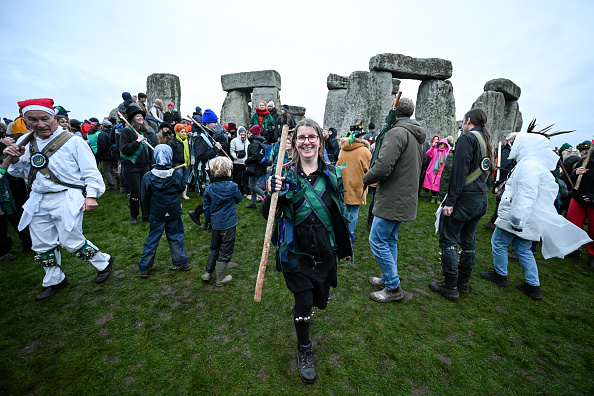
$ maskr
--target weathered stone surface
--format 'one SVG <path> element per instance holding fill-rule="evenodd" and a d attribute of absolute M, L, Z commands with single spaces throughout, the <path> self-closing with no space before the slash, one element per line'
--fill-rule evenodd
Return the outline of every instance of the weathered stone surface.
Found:
<path fill-rule="evenodd" d="M 393 94 L 397 94 L 399 92 L 400 88 L 401 81 L 399 79 L 393 78 L 392 81 L 392 92 Z"/>
<path fill-rule="evenodd" d="M 344 116 L 340 128 L 337 128 L 340 136 L 346 135 L 349 131 L 349 127 L 357 122 L 362 124 L 366 128 L 369 123 L 373 122 L 379 125 L 385 118 L 393 103 L 392 101 L 393 81 L 391 73 L 374 71 L 370 72 L 360 71 L 355 71 L 349 77 L 349 82 L 345 99 L 345 105 Z"/>
<path fill-rule="evenodd" d="M 518 111 L 518 115 L 516 119 L 516 124 L 514 130 L 514 131 L 519 132 L 520 132 L 523 124 L 523 120 L 521 111 Z"/>
<path fill-rule="evenodd" d="M 346 89 L 348 86 L 348 77 L 342 76 L 335 74 L 332 73 L 328 75 L 327 80 L 327 87 L 329 90 L 336 89 Z"/>
<path fill-rule="evenodd" d="M 344 116 L 345 102 L 346 95 L 347 93 L 347 89 L 333 89 L 328 91 L 325 109 L 323 124 L 323 129 L 328 129 L 331 127 L 337 128 L 337 130 L 341 127 Z"/>
<path fill-rule="evenodd" d="M 223 91 L 240 90 L 250 92 L 252 92 L 255 87 L 272 87 L 278 90 L 281 90 L 281 76 L 276 70 L 264 70 L 262 71 L 245 72 L 221 75 L 221 82 Z"/>
<path fill-rule="evenodd" d="M 251 100 L 252 104 L 251 113 L 253 114 L 258 106 L 259 102 L 263 100 L 267 103 L 272 100 L 275 104 L 275 105 L 280 115 L 280 108 L 282 104 L 280 100 L 279 90 L 277 88 L 263 87 L 258 87 L 253 89 Z"/>
<path fill-rule="evenodd" d="M 150 109 L 155 99 L 161 99 L 163 102 L 165 107 L 168 102 L 173 102 L 177 109 L 181 109 L 181 87 L 179 77 L 175 75 L 166 73 L 155 73 L 148 76 L 146 84 L 147 86 L 147 108 Z"/>
<path fill-rule="evenodd" d="M 485 83 L 484 90 L 485 92 L 490 91 L 495 91 L 500 92 L 504 94 L 506 100 L 518 100 L 521 94 L 521 90 L 519 86 L 514 83 L 510 80 L 505 78 L 497 78 L 489 81 Z"/>
<path fill-rule="evenodd" d="M 505 114 L 505 99 L 503 93 L 492 91 L 485 92 L 473 103 L 472 108 L 482 108 L 487 114 L 487 123 L 486 127 L 490 134 L 492 142 L 497 142 L 502 134 L 502 125 Z"/>
<path fill-rule="evenodd" d="M 305 107 L 290 105 L 286 105 L 289 107 L 289 112 L 294 118 L 296 122 L 298 122 L 305 118 L 306 111 Z M 316 122 L 318 122 L 317 119 Z"/>
<path fill-rule="evenodd" d="M 117 107 L 113 109 L 109 112 L 108 118 L 112 118 L 112 117 L 116 119 L 117 120 L 119 119 L 119 115 L 117 113 L 118 110 Z"/>
<path fill-rule="evenodd" d="M 431 139 L 432 136 L 437 134 L 442 138 L 449 136 L 457 137 L 457 124 L 455 116 L 455 102 L 452 83 L 447 80 L 425 80 L 419 86 L 417 97 L 415 113 L 415 119 L 425 128 L 427 139 Z"/>
<path fill-rule="evenodd" d="M 386 53 L 376 55 L 370 59 L 369 68 L 372 71 L 387 71 L 391 73 L 393 77 L 397 78 L 422 80 L 433 79 L 447 79 L 451 77 L 453 71 L 451 61 L 435 58 L 414 58 L 400 54 Z"/>
<path fill-rule="evenodd" d="M 249 92 L 241 91 L 229 91 L 226 96 L 221 111 L 221 115 L 220 119 L 222 124 L 226 124 L 232 122 L 239 126 L 248 127 L 250 116 L 250 110 L 249 103 L 251 99 L 251 96 Z"/>
<path fill-rule="evenodd" d="M 518 118 L 520 118 L 519 123 L 521 128 L 522 120 L 521 122 L 521 117 L 519 109 L 519 105 L 517 101 L 513 100 L 505 102 L 504 113 L 504 118 L 501 125 L 501 130 L 509 130 L 517 133 L 520 129 L 517 129 L 518 122 Z"/>

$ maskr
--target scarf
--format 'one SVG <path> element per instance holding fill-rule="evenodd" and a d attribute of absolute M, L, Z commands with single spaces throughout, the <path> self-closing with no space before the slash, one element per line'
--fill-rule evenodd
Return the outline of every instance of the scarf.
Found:
<path fill-rule="evenodd" d="M 262 128 L 263 120 L 266 116 L 270 114 L 268 110 L 269 109 L 263 109 L 257 108 L 256 111 L 257 115 L 258 113 L 259 123 Z"/>
<path fill-rule="evenodd" d="M 184 148 L 184 161 L 187 169 L 189 167 L 190 163 L 190 157 L 188 140 L 186 135 L 176 133 L 176 137 L 178 141 L 179 141 L 183 144 Z"/>

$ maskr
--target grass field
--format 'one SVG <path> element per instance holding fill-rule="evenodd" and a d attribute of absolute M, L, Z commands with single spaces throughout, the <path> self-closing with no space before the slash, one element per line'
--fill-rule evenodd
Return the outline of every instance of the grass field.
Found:
<path fill-rule="evenodd" d="M 170 258 L 165 237 L 161 240 L 153 273 L 148 279 L 139 279 L 137 265 L 148 230 L 148 222 L 131 227 L 125 195 L 111 191 L 99 200 L 100 208 L 84 216 L 85 235 L 105 252 L 115 256 L 114 275 L 103 285 L 94 284 L 96 269 L 64 252 L 62 262 L 71 285 L 47 301 L 33 301 L 40 289 L 44 270 L 33 262 L 32 254 L 20 254 L 17 261 L 0 263 L 0 296 L 3 306 L 0 316 L 0 395 L 72 395 L 273 394 L 516 395 L 594 395 L 594 310 L 593 303 L 594 273 L 584 259 L 546 260 L 537 255 L 544 300 L 533 301 L 513 287 L 523 278 L 519 264 L 510 261 L 510 287 L 502 288 L 480 279 L 478 272 L 491 269 L 490 232 L 483 227 L 488 217 L 483 218 L 477 232 L 477 266 L 470 282 L 472 293 L 453 303 L 428 290 L 427 283 L 441 278 L 434 224 L 436 205 L 421 199 L 417 221 L 404 224 L 400 231 L 399 267 L 405 298 L 401 303 L 377 304 L 366 296 L 374 290 L 366 281 L 380 272 L 369 247 L 365 205 L 360 211 L 354 262 L 339 262 L 339 287 L 332 290 L 328 309 L 316 312 L 310 329 L 317 357 L 318 382 L 306 386 L 298 377 L 296 365 L 296 339 L 291 315 L 292 297 L 270 259 L 261 303 L 252 301 L 266 223 L 257 210 L 244 209 L 245 200 L 238 205 L 239 219 L 235 252 L 229 272 L 235 279 L 223 288 L 201 280 L 209 248 L 210 234 L 193 224 L 186 213 L 202 200 L 192 193 L 190 201 L 184 201 L 185 245 L 193 267 L 189 272 L 169 272 Z M 15 236 L 15 252 L 21 249 Z"/>

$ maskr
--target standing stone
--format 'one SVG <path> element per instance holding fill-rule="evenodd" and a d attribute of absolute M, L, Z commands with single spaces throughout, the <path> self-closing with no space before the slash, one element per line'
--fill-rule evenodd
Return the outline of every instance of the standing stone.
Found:
<path fill-rule="evenodd" d="M 156 73 L 150 75 L 147 79 L 147 111 L 151 108 L 155 99 L 161 99 L 163 102 L 165 112 L 167 109 L 167 103 L 171 101 L 175 104 L 176 108 L 181 112 L 181 87 L 179 77 L 173 74 L 161 73 Z"/>
<path fill-rule="evenodd" d="M 349 76 L 349 80 L 345 102 L 345 107 L 343 120 L 340 128 L 338 128 L 338 134 L 341 136 L 348 134 L 350 126 L 358 122 L 366 128 L 369 122 L 380 123 L 384 120 L 392 105 L 392 96 L 393 86 L 392 75 L 388 72 L 375 72 L 355 71 Z"/>
<path fill-rule="evenodd" d="M 338 130 L 341 126 L 343 121 L 345 109 L 345 102 L 347 91 L 347 89 L 332 89 L 328 91 L 324 114 L 323 127 L 326 130 L 332 127 L 336 128 Z"/>
<path fill-rule="evenodd" d="M 401 80 L 394 78 L 392 80 L 392 92 L 393 94 L 397 94 L 399 92 L 400 88 Z"/>
<path fill-rule="evenodd" d="M 517 101 L 521 94 L 521 90 L 519 86 L 514 83 L 510 80 L 505 78 L 500 78 L 491 80 L 485 83 L 484 91 L 495 91 L 500 92 L 504 94 L 506 100 Z"/>
<path fill-rule="evenodd" d="M 248 128 L 249 120 L 250 118 L 249 103 L 251 99 L 249 92 L 235 90 L 227 92 L 221 111 L 220 123 L 227 124 L 230 122 L 235 123 L 238 127 L 241 126 Z"/>
<path fill-rule="evenodd" d="M 290 114 L 293 115 L 295 122 L 297 123 L 303 119 L 305 118 L 306 108 L 304 107 L 298 106 L 288 105 Z"/>
<path fill-rule="evenodd" d="M 496 142 L 501 138 L 503 121 L 505 117 L 505 98 L 503 93 L 494 91 L 485 92 L 473 103 L 472 108 L 482 108 L 487 114 L 487 123 L 486 127 L 490 134 L 492 142 Z"/>
<path fill-rule="evenodd" d="M 224 91 L 239 90 L 250 92 L 255 88 L 260 87 L 271 87 L 280 90 L 281 88 L 281 76 L 276 70 L 265 70 L 261 71 L 245 72 L 221 75 L 221 83 Z"/>
<path fill-rule="evenodd" d="M 522 123 L 519 108 L 519 103 L 515 100 L 505 101 L 504 114 L 504 118 L 501 127 L 502 130 L 508 130 L 514 132 L 518 132 L 520 129 L 517 129 L 518 122 L 518 118 L 520 118 L 520 128 Z"/>
<path fill-rule="evenodd" d="M 451 78 L 453 70 L 451 61 L 435 58 L 414 58 L 400 54 L 386 53 L 376 55 L 370 59 L 369 66 L 369 70 L 382 71 L 387 71 L 391 73 L 393 77 L 397 78 L 422 80 L 433 79 L 446 79 Z"/>
<path fill-rule="evenodd" d="M 113 117 L 114 118 L 117 120 L 119 120 L 120 119 L 118 113 L 118 108 L 117 107 L 113 109 L 109 112 L 108 119 Z"/>
<path fill-rule="evenodd" d="M 253 88 L 251 100 L 252 106 L 252 114 L 255 113 L 255 109 L 257 108 L 260 101 L 263 100 L 267 103 L 272 100 L 275 104 L 275 105 L 280 115 L 280 109 L 281 105 L 280 98 L 279 89 L 272 87 L 256 87 Z"/>
<path fill-rule="evenodd" d="M 455 101 L 453 91 L 453 86 L 449 80 L 425 80 L 420 85 L 418 90 L 415 114 L 415 119 L 425 128 L 427 139 L 431 139 L 435 135 L 439 135 L 441 139 L 450 136 L 457 137 L 457 124 L 455 116 Z"/>

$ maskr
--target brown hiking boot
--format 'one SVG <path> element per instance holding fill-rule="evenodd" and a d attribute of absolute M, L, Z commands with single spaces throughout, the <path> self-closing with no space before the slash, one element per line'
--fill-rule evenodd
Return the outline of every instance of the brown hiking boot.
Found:
<path fill-rule="evenodd" d="M 399 285 L 397 288 L 392 290 L 385 288 L 380 291 L 374 292 L 369 294 L 369 298 L 374 301 L 382 303 L 390 302 L 395 301 L 401 301 L 404 297 L 403 291 Z"/>

